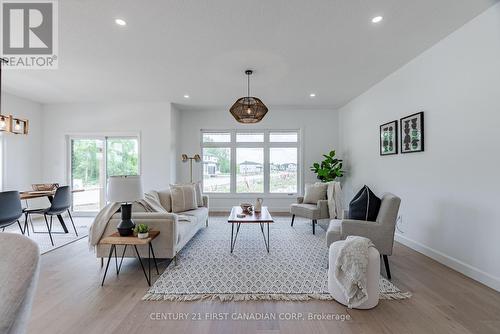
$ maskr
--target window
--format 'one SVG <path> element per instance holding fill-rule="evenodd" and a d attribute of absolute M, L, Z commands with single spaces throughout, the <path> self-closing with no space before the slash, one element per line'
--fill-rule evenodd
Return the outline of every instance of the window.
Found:
<path fill-rule="evenodd" d="M 203 192 L 222 193 L 230 193 L 230 172 L 231 152 L 230 148 L 209 147 L 202 150 L 203 159 L 202 157 L 203 167 Z"/>
<path fill-rule="evenodd" d="M 107 148 L 106 155 L 106 162 L 107 176 L 135 175 L 139 175 L 139 157 L 138 138 L 123 138 L 109 137 L 106 141 Z"/>
<path fill-rule="evenodd" d="M 237 166 L 236 177 L 236 193 L 260 193 L 264 192 L 264 152 L 263 148 L 250 148 L 236 147 L 236 162 Z"/>
<path fill-rule="evenodd" d="M 202 131 L 201 140 L 203 168 L 203 191 L 209 193 L 244 194 L 285 194 L 292 195 L 297 193 L 300 180 L 299 148 L 300 142 L 299 130 L 258 130 L 252 131 L 229 130 L 225 131 Z"/>

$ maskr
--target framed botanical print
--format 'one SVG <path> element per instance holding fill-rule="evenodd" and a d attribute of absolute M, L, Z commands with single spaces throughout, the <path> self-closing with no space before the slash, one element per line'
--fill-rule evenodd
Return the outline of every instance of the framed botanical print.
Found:
<path fill-rule="evenodd" d="M 413 114 L 403 118 L 402 117 L 400 121 L 401 137 L 401 153 L 408 153 L 419 152 L 424 151 L 424 112 L 418 112 L 420 113 Z"/>
<path fill-rule="evenodd" d="M 384 124 L 380 126 L 380 155 L 382 156 L 389 155 L 393 155 L 398 153 L 398 121 L 394 119 L 394 121 Z"/>

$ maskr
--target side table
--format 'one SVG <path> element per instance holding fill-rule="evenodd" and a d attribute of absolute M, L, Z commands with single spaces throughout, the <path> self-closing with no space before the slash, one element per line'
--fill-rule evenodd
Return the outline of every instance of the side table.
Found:
<path fill-rule="evenodd" d="M 149 286 L 151 286 L 151 256 L 153 258 L 157 273 L 159 274 L 158 268 L 152 244 L 152 241 L 161 233 L 158 231 L 149 231 L 149 237 L 144 239 L 140 239 L 135 236 L 120 236 L 118 232 L 106 237 L 102 238 L 99 243 L 105 245 L 111 245 L 107 263 L 101 286 L 103 286 L 109 266 L 111 258 L 114 253 L 117 276 L 119 274 L 125 252 L 128 246 L 133 246 L 138 259 Z M 148 245 L 148 271 L 149 275 L 147 274 L 144 266 L 138 251 L 137 247 L 142 245 Z M 124 246 L 120 262 L 118 266 L 116 246 L 120 246 L 118 245 Z"/>

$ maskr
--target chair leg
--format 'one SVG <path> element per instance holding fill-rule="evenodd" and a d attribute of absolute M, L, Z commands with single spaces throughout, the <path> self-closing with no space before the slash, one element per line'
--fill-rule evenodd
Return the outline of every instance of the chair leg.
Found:
<path fill-rule="evenodd" d="M 78 235 L 73 219 L 69 209 L 67 211 L 73 227 L 76 235 L 77 237 Z"/>
<path fill-rule="evenodd" d="M 27 231 L 28 236 L 30 236 L 29 226 L 28 223 L 28 214 L 26 211 L 25 216 L 24 229 L 26 233 Z"/>
<path fill-rule="evenodd" d="M 387 255 L 383 255 L 383 258 L 388 279 L 391 280 L 391 275 L 389 265 L 388 257 Z"/>
<path fill-rule="evenodd" d="M 49 227 L 49 223 L 47 219 L 47 215 L 45 214 L 44 213 L 44 217 L 48 231 L 52 246 L 54 246 L 54 244 L 51 232 L 51 228 Z M 52 221 L 52 217 L 51 215 L 51 219 Z"/>
<path fill-rule="evenodd" d="M 17 223 L 19 227 L 22 234 L 23 234 L 24 236 L 25 232 L 22 227 L 20 222 L 19 221 L 18 219 L 17 222 Z"/>
<path fill-rule="evenodd" d="M 292 228 L 293 227 L 295 215 L 292 215 L 291 224 Z"/>
<path fill-rule="evenodd" d="M 312 221 L 312 226 L 313 236 L 315 233 L 315 229 L 317 221 L 318 220 L 314 219 Z"/>

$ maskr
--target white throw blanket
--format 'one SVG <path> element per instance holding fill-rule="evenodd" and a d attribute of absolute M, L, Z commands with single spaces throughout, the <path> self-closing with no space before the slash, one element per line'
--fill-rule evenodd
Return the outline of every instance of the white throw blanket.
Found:
<path fill-rule="evenodd" d="M 344 210 L 343 209 L 343 197 L 340 182 L 334 181 L 332 182 L 328 182 L 327 195 L 329 214 L 330 219 L 343 219 Z"/>
<path fill-rule="evenodd" d="M 108 224 L 112 217 L 121 207 L 121 203 L 108 203 L 97 215 L 94 220 L 89 229 L 89 238 L 88 240 L 89 246 L 92 250 L 98 244 L 104 233 Z M 154 190 L 144 194 L 144 198 L 136 202 L 136 203 L 142 206 L 146 212 L 167 212 L 162 206 L 159 199 L 158 193 Z"/>
<path fill-rule="evenodd" d="M 372 241 L 364 237 L 354 236 L 348 236 L 344 243 L 343 247 L 339 251 L 335 259 L 334 277 L 343 292 L 348 304 L 348 308 L 354 308 L 362 304 L 368 299 L 367 290 L 368 249 L 373 246 Z"/>

